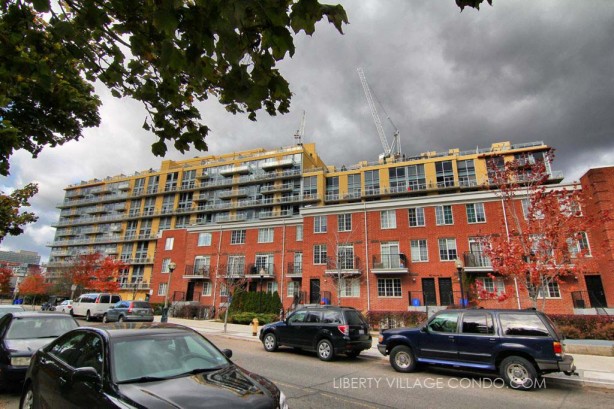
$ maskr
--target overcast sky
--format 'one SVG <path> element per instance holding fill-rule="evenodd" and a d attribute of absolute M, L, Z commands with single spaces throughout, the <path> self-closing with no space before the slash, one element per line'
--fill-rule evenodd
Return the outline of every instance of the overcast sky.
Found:
<path fill-rule="evenodd" d="M 292 145 L 304 110 L 306 114 L 304 142 L 314 142 L 325 163 L 339 165 L 376 160 L 382 148 L 355 68 L 363 67 L 367 80 L 380 103 L 380 115 L 390 142 L 394 128 L 385 118 L 384 109 L 400 132 L 403 154 L 412 155 L 427 151 L 487 147 L 498 141 L 524 142 L 543 141 L 556 149 L 555 170 L 563 170 L 566 182 L 576 180 L 592 167 L 614 165 L 614 3 L 610 0 L 494 0 L 494 8 L 484 4 L 480 11 L 466 8 L 461 14 L 454 0 L 344 0 L 349 22 L 341 36 L 333 26 L 321 21 L 314 36 L 296 35 L 296 55 L 279 65 L 294 94 L 289 115 L 271 117 L 263 111 L 253 123 L 244 116 L 234 116 L 212 101 L 202 105 L 201 114 L 212 130 L 207 140 L 209 153 L 191 152 L 185 155 L 171 151 L 166 158 L 176 160 L 255 148 L 272 148 Z M 31 181 L 39 183 L 39 193 L 32 201 L 32 208 L 39 216 L 39 222 L 28 227 L 22 236 L 4 238 L 0 250 L 37 250 L 46 262 L 55 231 L 50 224 L 58 220 L 59 210 L 54 206 L 63 200 L 65 186 L 82 181 L 152 168 L 158 169 L 162 159 L 152 156 L 150 146 L 156 140 L 141 128 L 146 113 L 136 101 L 113 99 L 106 90 L 98 88 L 104 102 L 101 127 L 86 130 L 84 139 L 46 150 L 35 159 L 20 151 L 11 159 L 11 177 L 0 179 L 0 190 L 6 193 Z"/>

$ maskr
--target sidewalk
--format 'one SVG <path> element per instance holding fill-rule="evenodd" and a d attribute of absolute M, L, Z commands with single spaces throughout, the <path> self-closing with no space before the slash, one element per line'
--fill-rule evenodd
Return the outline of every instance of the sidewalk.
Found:
<path fill-rule="evenodd" d="M 545 375 L 546 379 L 551 379 L 559 383 L 565 383 L 570 385 L 614 389 L 614 356 L 593 355 L 573 353 L 574 361 L 579 376 L 567 376 L 561 373 Z M 192 320 L 169 317 L 168 322 L 179 324 L 190 327 L 204 334 L 210 334 L 259 342 L 258 336 L 252 336 L 252 325 L 227 324 L 227 332 L 224 334 L 224 323 L 211 320 Z M 614 342 L 607 341 L 575 340 L 566 341 L 570 350 L 580 350 L 584 347 L 584 351 L 590 352 L 592 344 L 602 347 L 614 348 Z M 379 353 L 377 349 L 377 333 L 373 332 L 373 343 L 371 349 L 363 352 L 361 356 L 372 359 L 389 359 Z M 154 319 L 159 322 L 159 316 Z"/>

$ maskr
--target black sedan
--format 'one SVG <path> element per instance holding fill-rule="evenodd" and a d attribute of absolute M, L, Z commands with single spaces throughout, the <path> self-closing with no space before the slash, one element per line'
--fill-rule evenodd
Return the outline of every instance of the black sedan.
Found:
<path fill-rule="evenodd" d="M 27 373 L 20 404 L 22 408 L 175 408 L 287 408 L 285 396 L 271 381 L 237 366 L 229 359 L 232 354 L 230 350 L 221 351 L 203 336 L 192 329 L 179 325 L 156 323 L 133 323 L 94 328 L 84 327 L 71 331 L 35 353 Z"/>
<path fill-rule="evenodd" d="M 11 312 L 0 318 L 0 387 L 5 387 L 23 381 L 32 356 L 37 349 L 47 344 L 59 336 L 78 327 L 77 321 L 68 315 L 51 313 L 29 312 Z"/>

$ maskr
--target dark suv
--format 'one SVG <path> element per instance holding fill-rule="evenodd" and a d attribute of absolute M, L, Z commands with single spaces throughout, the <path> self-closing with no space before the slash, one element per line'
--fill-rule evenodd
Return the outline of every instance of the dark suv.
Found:
<path fill-rule="evenodd" d="M 363 315 L 355 309 L 350 307 L 314 306 L 297 310 L 288 316 L 286 320 L 265 325 L 260 329 L 259 337 L 267 351 L 272 352 L 282 345 L 313 351 L 316 351 L 319 358 L 324 361 L 330 361 L 338 354 L 344 354 L 350 357 L 357 357 L 361 351 L 371 348 L 372 340 L 369 330 L 369 326 Z"/>
<path fill-rule="evenodd" d="M 574 373 L 573 357 L 565 354 L 561 342 L 562 338 L 552 322 L 545 314 L 534 310 L 503 310 L 466 309 L 462 310 L 444 310 L 437 313 L 424 325 L 418 328 L 403 328 L 384 330 L 379 337 L 378 350 L 384 355 L 390 355 L 390 362 L 393 368 L 400 372 L 410 372 L 415 370 L 418 364 L 432 364 L 466 368 L 472 370 L 498 371 L 500 375 L 510 387 L 518 389 L 532 389 L 540 385 L 538 380 L 542 374 L 554 372 L 563 372 L 568 375 Z"/>

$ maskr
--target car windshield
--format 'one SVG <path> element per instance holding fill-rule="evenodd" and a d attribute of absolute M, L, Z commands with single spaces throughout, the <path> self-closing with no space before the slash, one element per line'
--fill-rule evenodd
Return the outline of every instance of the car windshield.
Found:
<path fill-rule="evenodd" d="M 45 338 L 55 338 L 79 326 L 72 318 L 53 315 L 46 317 L 16 317 L 12 322 L 6 334 L 5 339 L 11 340 Z"/>
<path fill-rule="evenodd" d="M 182 332 L 183 333 L 160 334 L 153 336 L 134 336 L 113 340 L 110 348 L 113 380 L 117 383 L 125 383 L 144 382 L 190 375 L 212 371 L 230 366 L 230 361 L 205 338 L 196 333 Z"/>
<path fill-rule="evenodd" d="M 133 307 L 136 308 L 151 308 L 150 304 L 148 302 L 140 301 L 137 301 L 133 302 Z"/>
<path fill-rule="evenodd" d="M 24 309 L 22 307 L 18 306 L 2 306 L 4 307 L 0 307 L 0 317 L 1 317 L 9 313 L 10 312 L 24 311 Z"/>

